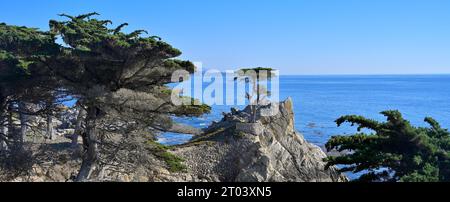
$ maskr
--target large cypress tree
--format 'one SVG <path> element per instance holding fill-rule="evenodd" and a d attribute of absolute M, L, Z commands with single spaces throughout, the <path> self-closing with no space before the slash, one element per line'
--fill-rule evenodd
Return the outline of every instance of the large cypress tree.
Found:
<path fill-rule="evenodd" d="M 51 33 L 62 38 L 66 46 L 62 47 L 61 53 L 43 61 L 52 73 L 62 80 L 64 88 L 69 89 L 79 100 L 79 104 L 87 111 L 85 123 L 86 128 L 84 136 L 86 152 L 77 180 L 86 180 L 97 166 L 99 134 L 98 130 L 99 125 L 98 120 L 112 114 L 116 117 L 120 117 L 116 124 L 130 126 L 134 128 L 141 127 L 163 131 L 169 129 L 172 125 L 171 115 L 199 115 L 209 111 L 209 107 L 201 106 L 174 106 L 171 101 L 166 84 L 171 82 L 172 73 L 177 70 L 185 70 L 192 73 L 196 70 L 192 62 L 174 59 L 182 53 L 156 36 L 143 37 L 145 31 L 139 30 L 129 33 L 125 33 L 120 30 L 128 24 L 122 24 L 113 28 L 109 28 L 110 21 L 91 18 L 96 12 L 84 15 L 77 16 L 61 15 L 68 18 L 68 21 L 50 21 Z"/>
<path fill-rule="evenodd" d="M 128 133 L 134 130 L 146 130 L 150 133 L 167 130 L 173 126 L 171 116 L 196 116 L 209 112 L 210 108 L 204 105 L 197 106 L 193 105 L 176 106 L 172 104 L 170 89 L 164 85 L 171 82 L 172 73 L 177 70 L 185 70 L 192 73 L 196 70 L 192 62 L 175 59 L 182 53 L 156 36 L 142 36 L 147 33 L 141 29 L 127 34 L 121 31 L 127 24 L 122 24 L 116 27 L 110 28 L 111 21 L 92 18 L 98 13 L 91 13 L 84 15 L 76 16 L 62 15 L 67 21 L 50 20 L 50 31 L 46 32 L 28 28 L 4 25 L 2 29 L 7 30 L 0 43 L 2 54 L 1 64 L 8 62 L 11 58 L 20 66 L 24 66 L 23 70 L 33 69 L 37 75 L 46 75 L 40 78 L 50 79 L 57 86 L 49 86 L 46 93 L 59 96 L 63 92 L 78 100 L 78 106 L 87 113 L 83 120 L 84 129 L 81 133 L 85 150 L 81 167 L 77 177 L 78 182 L 87 180 L 98 167 L 99 155 L 99 145 L 104 137 L 105 132 L 122 133 Z M 44 99 L 37 96 L 37 100 L 54 103 L 56 99 Z M 27 85 L 23 89 L 32 90 L 35 86 Z M 62 38 L 63 44 L 55 43 L 58 37 Z M 11 76 L 12 80 L 17 83 L 19 77 Z M 5 97 L 6 94 L 2 92 L 1 97 Z M 19 29 L 19 32 L 9 30 Z M 11 89 L 9 86 L 1 89 Z"/>
<path fill-rule="evenodd" d="M 0 27 L 0 127 L 2 128 L 0 138 L 3 142 L 0 143 L 5 146 L 3 143 L 16 146 L 21 146 L 17 143 L 23 143 L 26 134 L 27 124 L 26 116 L 31 115 L 41 115 L 50 111 L 54 104 L 46 105 L 56 99 L 56 94 L 48 89 L 56 89 L 57 83 L 52 76 L 47 74 L 40 69 L 39 63 L 40 57 L 48 57 L 55 54 L 59 51 L 59 46 L 54 43 L 54 39 L 51 34 L 31 28 L 7 25 L 1 22 Z M 20 132 L 16 132 L 12 119 L 15 113 L 20 119 L 21 128 Z M 31 104 L 36 107 L 26 107 Z"/>

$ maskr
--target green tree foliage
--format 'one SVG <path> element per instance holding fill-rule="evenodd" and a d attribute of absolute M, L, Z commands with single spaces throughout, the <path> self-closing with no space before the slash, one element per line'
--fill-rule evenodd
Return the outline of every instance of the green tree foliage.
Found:
<path fill-rule="evenodd" d="M 35 115 L 46 113 L 54 109 L 55 104 L 48 104 L 53 102 L 57 99 L 55 92 L 49 89 L 56 89 L 57 85 L 53 77 L 42 71 L 39 60 L 42 58 L 49 57 L 59 51 L 59 45 L 55 44 L 53 36 L 47 32 L 42 32 L 37 29 L 7 25 L 0 22 L 0 127 L 6 127 L 10 128 L 9 133 L 5 134 L 5 130 L 0 134 L 2 141 L 11 144 L 11 140 L 23 142 L 23 140 L 26 135 L 26 127 L 25 117 L 32 114 Z M 21 117 L 21 134 L 14 134 L 14 125 L 9 117 L 17 115 Z M 34 105 L 31 109 L 30 104 Z"/>
<path fill-rule="evenodd" d="M 115 117 L 120 117 L 122 123 L 133 123 L 133 128 L 140 127 L 153 128 L 159 130 L 164 130 L 170 128 L 172 123 L 171 115 L 199 115 L 194 109 L 182 110 L 171 103 L 170 96 L 162 92 L 167 89 L 164 85 L 171 82 L 172 73 L 177 70 L 185 70 L 192 73 L 196 70 L 192 62 L 175 59 L 182 53 L 156 36 L 145 37 L 141 35 L 146 31 L 140 30 L 129 33 L 125 33 L 120 30 L 127 24 L 122 24 L 111 29 L 107 25 L 112 23 L 107 20 L 99 20 L 91 17 L 97 15 L 97 12 L 78 16 L 61 15 L 70 19 L 66 21 L 50 21 L 50 29 L 52 34 L 61 36 L 68 47 L 64 47 L 62 53 L 57 56 L 45 61 L 51 70 L 62 79 L 65 88 L 70 89 L 80 100 L 80 104 L 87 110 L 86 123 L 86 143 L 87 153 L 78 176 L 78 180 L 85 180 L 94 168 L 98 157 L 96 143 L 99 138 L 97 130 L 97 121 L 101 118 L 111 114 Z"/>
<path fill-rule="evenodd" d="M 339 170 L 342 172 L 352 172 L 357 173 L 363 171 L 367 171 L 357 180 L 364 181 L 450 181 L 450 133 L 445 129 L 441 128 L 439 124 L 433 119 L 428 117 L 424 119 L 431 127 L 413 127 L 410 122 L 404 119 L 399 111 L 385 111 L 380 113 L 387 117 L 387 122 L 380 122 L 360 116 L 352 115 L 340 117 L 336 122 L 338 126 L 346 122 L 358 126 L 358 132 L 364 129 L 368 129 L 374 133 L 367 134 L 362 132 L 348 136 L 334 136 L 327 142 L 326 146 L 327 150 L 347 151 L 345 155 L 327 158 L 328 166 L 337 165 L 345 165 Z"/>
<path fill-rule="evenodd" d="M 68 19 L 63 21 L 53 20 L 49 21 L 50 31 L 40 31 L 36 29 L 0 24 L 0 98 L 7 98 L 11 94 L 15 94 L 20 102 L 32 100 L 49 104 L 53 106 L 57 99 L 69 95 L 76 98 L 80 109 L 87 112 L 83 120 L 84 131 L 79 133 L 83 136 L 85 151 L 81 168 L 77 180 L 85 180 L 89 178 L 97 166 L 99 158 L 99 145 L 105 137 L 105 133 L 115 133 L 125 135 L 133 131 L 146 130 L 150 132 L 168 130 L 173 125 L 172 116 L 197 116 L 210 112 L 210 107 L 205 105 L 193 106 L 176 106 L 171 103 L 170 89 L 164 85 L 171 82 L 172 73 L 177 70 L 185 70 L 191 73 L 195 71 L 195 67 L 191 62 L 177 59 L 181 52 L 156 36 L 144 36 L 148 33 L 143 30 L 137 30 L 130 33 L 121 32 L 126 23 L 111 28 L 112 21 L 94 18 L 98 13 L 90 13 L 85 15 L 73 16 L 62 14 L 60 16 Z M 64 44 L 56 44 L 56 38 L 61 38 Z M 46 98 L 36 95 L 53 95 Z M 39 88 L 39 93 L 29 93 Z M 16 88 L 19 84 L 24 93 Z"/>
<path fill-rule="evenodd" d="M 16 93 L 20 90 L 26 88 L 26 81 L 30 81 L 31 73 L 37 71 L 35 61 L 40 57 L 44 57 L 54 53 L 57 49 L 57 45 L 54 44 L 52 36 L 47 33 L 38 31 L 37 29 L 7 25 L 1 22 L 0 27 L 0 96 L 3 97 Z"/>
<path fill-rule="evenodd" d="M 252 115 L 250 122 L 254 123 L 256 121 L 257 111 L 261 106 L 264 100 L 265 96 L 270 96 L 270 91 L 268 91 L 267 86 L 260 82 L 271 80 L 274 75 L 273 72 L 274 69 L 266 67 L 256 67 L 254 68 L 243 68 L 237 71 L 238 77 L 235 79 L 244 79 L 245 82 L 252 83 L 253 88 L 246 95 L 246 97 L 249 101 L 250 110 Z"/>

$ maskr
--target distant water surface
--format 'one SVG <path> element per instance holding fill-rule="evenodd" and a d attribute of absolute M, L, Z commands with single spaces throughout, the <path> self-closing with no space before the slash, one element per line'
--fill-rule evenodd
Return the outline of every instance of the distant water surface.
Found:
<path fill-rule="evenodd" d="M 378 113 L 384 110 L 397 109 L 401 111 L 406 119 L 410 120 L 413 125 L 426 126 L 423 120 L 426 116 L 431 116 L 441 123 L 443 127 L 450 128 L 450 75 L 376 75 L 372 76 L 360 75 L 346 76 L 280 76 L 280 100 L 291 96 L 294 102 L 295 122 L 296 129 L 304 134 L 305 139 L 316 145 L 323 146 L 331 136 L 339 134 L 350 134 L 356 132 L 356 128 L 345 125 L 338 128 L 334 121 L 342 115 L 355 114 L 382 121 L 386 119 Z M 177 118 L 178 121 L 197 127 L 205 127 L 213 121 L 219 121 L 222 117 L 222 112 L 228 112 L 232 106 L 212 106 L 212 113 L 199 118 Z M 160 141 L 165 144 L 178 144 L 188 141 L 191 136 L 166 133 L 161 136 Z M 234 106 L 240 109 L 244 106 Z"/>

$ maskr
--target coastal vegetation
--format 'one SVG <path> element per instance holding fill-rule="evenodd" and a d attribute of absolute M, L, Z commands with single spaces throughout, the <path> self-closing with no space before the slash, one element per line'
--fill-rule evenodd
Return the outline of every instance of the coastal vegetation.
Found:
<path fill-rule="evenodd" d="M 38 29 L 0 23 L 0 149 L 3 156 L 14 157 L 19 152 L 23 152 L 26 139 L 36 128 L 30 124 L 30 117 L 45 117 L 48 121 L 48 131 L 51 132 L 52 117 L 65 101 L 76 100 L 76 107 L 79 112 L 73 139 L 76 143 L 79 134 L 83 141 L 82 164 L 76 177 L 77 181 L 89 180 L 92 174 L 98 171 L 100 163 L 104 163 L 102 156 L 106 148 L 112 148 L 109 154 L 114 154 L 119 146 L 113 146 L 119 141 L 105 143 L 114 135 L 128 138 L 130 134 L 145 133 L 153 138 L 157 133 L 172 128 L 172 116 L 199 116 L 210 111 L 210 107 L 204 105 L 182 106 L 174 106 L 170 99 L 170 89 L 165 85 L 171 82 L 171 76 L 174 71 L 183 70 L 193 73 L 196 69 L 192 62 L 176 59 L 182 52 L 155 36 L 147 36 L 147 31 L 139 30 L 128 33 L 121 31 L 128 23 L 111 28 L 112 21 L 94 18 L 98 13 L 90 13 L 82 15 L 74 16 L 60 14 L 68 20 L 49 20 L 50 31 L 42 31 Z M 159 150 L 158 154 L 172 167 L 177 170 L 183 169 L 179 159 Z"/>
<path fill-rule="evenodd" d="M 252 116 L 251 123 L 255 123 L 257 114 L 256 113 L 261 106 L 266 105 L 262 102 L 267 101 L 265 96 L 270 96 L 270 92 L 267 88 L 267 83 L 262 83 L 269 81 L 273 77 L 273 73 L 274 69 L 267 67 L 257 67 L 253 68 L 243 68 L 238 70 L 237 74 L 240 75 L 235 79 L 242 79 L 247 83 L 251 83 L 252 89 L 245 94 L 246 98 L 249 102 L 249 104 Z"/>
<path fill-rule="evenodd" d="M 182 158 L 175 155 L 167 151 L 171 149 L 170 146 L 167 146 L 157 142 L 150 140 L 148 143 L 152 146 L 151 150 L 155 155 L 157 157 L 161 159 L 167 164 L 168 168 L 169 171 L 174 172 L 181 172 L 186 171 L 187 168 L 183 163 L 184 160 Z"/>
<path fill-rule="evenodd" d="M 327 142 L 326 147 L 329 150 L 336 150 L 342 152 L 346 151 L 344 155 L 331 157 L 326 157 L 327 166 L 338 165 L 342 166 L 340 172 L 364 173 L 356 181 L 424 182 L 450 181 L 450 132 L 446 129 L 442 128 L 437 121 L 429 117 L 423 119 L 431 127 L 416 127 L 411 125 L 410 122 L 404 119 L 398 110 L 380 112 L 387 118 L 387 122 L 380 122 L 360 116 L 353 115 L 343 116 L 336 120 L 338 126 L 344 123 L 350 123 L 352 126 L 357 124 L 358 133 L 348 136 L 334 136 Z M 370 132 L 360 132 L 364 129 Z"/>
<path fill-rule="evenodd" d="M 163 145 L 156 141 L 157 134 L 173 130 L 176 123 L 172 119 L 176 117 L 198 117 L 211 111 L 211 107 L 203 104 L 195 105 L 198 101 L 190 97 L 180 97 L 190 103 L 185 105 L 175 105 L 171 102 L 172 90 L 166 85 L 172 82 L 172 73 L 181 69 L 190 73 L 196 72 L 194 64 L 189 61 L 177 59 L 182 52 L 155 36 L 149 36 L 145 30 L 138 30 L 128 33 L 121 31 L 128 23 L 112 27 L 112 21 L 96 19 L 97 12 L 75 16 L 60 14 L 65 20 L 49 20 L 49 31 L 0 23 L 0 172 L 6 169 L 17 172 L 12 178 L 32 170 L 35 162 L 30 160 L 35 155 L 31 151 L 35 138 L 44 138 L 43 142 L 50 141 L 55 137 L 55 121 L 60 121 L 67 125 L 64 132 L 72 141 L 73 156 L 80 155 L 79 168 L 75 175 L 63 180 L 85 181 L 94 180 L 109 167 L 118 172 L 127 173 L 128 166 L 145 165 L 147 169 L 155 158 L 162 161 L 168 171 L 187 176 L 192 174 L 191 178 L 173 178 L 187 180 L 199 177 L 187 171 L 188 166 L 196 165 L 197 173 L 207 173 L 210 177 L 201 180 L 274 181 L 346 181 L 345 177 L 336 172 L 335 166 L 339 166 L 341 172 L 361 173 L 358 181 L 450 181 L 450 133 L 431 118 L 424 119 L 431 127 L 417 127 L 412 125 L 397 111 L 383 111 L 388 122 L 381 122 L 354 115 L 344 116 L 336 120 L 337 125 L 348 123 L 358 126 L 358 133 L 348 136 L 333 136 L 326 145 L 327 150 L 336 150 L 344 154 L 325 158 L 329 170 L 324 169 L 324 153 L 317 147 L 306 142 L 294 129 L 293 105 L 290 98 L 279 106 L 266 100 L 271 94 L 264 82 L 272 78 L 272 68 L 261 67 L 241 69 L 246 83 L 251 83 L 253 92 L 245 94 L 251 105 L 242 111 L 234 110 L 224 116 L 223 120 L 212 124 L 208 130 L 199 132 L 191 141 L 175 148 Z M 262 118 L 260 111 L 273 104 L 281 110 L 275 117 Z M 185 151 L 188 155 L 181 157 L 171 150 Z M 60 152 L 58 148 L 40 147 L 52 152 Z M 68 100 L 75 103 L 73 107 L 67 105 Z M 64 162 L 68 161 L 67 156 L 60 155 Z M 46 158 L 47 163 L 59 160 Z M 58 147 L 66 145 L 58 143 L 52 146 Z"/>

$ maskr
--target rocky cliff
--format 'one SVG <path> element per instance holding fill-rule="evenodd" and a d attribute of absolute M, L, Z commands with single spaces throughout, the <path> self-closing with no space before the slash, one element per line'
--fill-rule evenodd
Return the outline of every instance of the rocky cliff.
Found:
<path fill-rule="evenodd" d="M 104 167 L 93 181 L 161 181 L 178 182 L 191 181 L 214 182 L 222 181 L 231 182 L 264 182 L 271 181 L 284 182 L 288 181 L 303 182 L 338 182 L 347 180 L 345 176 L 339 174 L 334 167 L 325 170 L 325 163 L 322 159 L 327 156 L 320 148 L 307 142 L 294 128 L 294 120 L 293 107 L 291 98 L 274 106 L 279 108 L 279 113 L 274 116 L 265 117 L 258 114 L 256 123 L 247 123 L 250 118 L 249 108 L 240 111 L 233 108 L 230 113 L 225 113 L 222 120 L 214 123 L 186 144 L 169 147 L 147 142 L 141 134 L 130 134 L 136 137 L 121 142 L 130 146 L 125 149 L 114 149 L 114 159 L 123 159 L 113 163 L 118 166 L 112 168 Z M 0 169 L 0 181 L 72 181 L 81 163 L 81 154 L 72 150 L 70 139 L 64 138 L 64 134 L 57 134 L 55 139 L 50 142 L 36 143 L 29 143 L 31 160 L 26 160 L 26 170 L 15 175 L 17 169 L 11 169 L 13 174 L 8 174 L 5 169 Z M 66 124 L 64 119 L 60 119 L 59 127 L 70 131 L 73 124 Z M 127 170 L 124 165 L 132 165 Z M 171 169 L 178 166 L 183 169 Z"/>
<path fill-rule="evenodd" d="M 224 181 L 257 182 L 274 181 L 283 182 L 287 181 L 306 182 L 329 182 L 346 181 L 346 177 L 339 174 L 334 167 L 325 170 L 325 164 L 322 159 L 327 156 L 320 148 L 307 142 L 294 128 L 294 118 L 292 100 L 288 99 L 278 105 L 279 113 L 274 116 L 265 117 L 258 115 L 257 123 L 246 123 L 250 116 L 248 108 L 241 111 L 233 109 L 231 113 L 225 114 L 221 121 L 213 124 L 201 135 L 194 137 L 191 142 L 175 147 L 171 152 L 183 158 L 188 168 L 186 173 L 178 174 L 170 173 L 163 169 L 155 173 L 153 180 L 160 181 Z"/>

